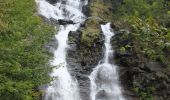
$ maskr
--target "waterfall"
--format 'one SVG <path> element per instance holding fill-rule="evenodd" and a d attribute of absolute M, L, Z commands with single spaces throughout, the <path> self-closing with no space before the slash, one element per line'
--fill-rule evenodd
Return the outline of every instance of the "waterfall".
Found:
<path fill-rule="evenodd" d="M 118 79 L 118 75 L 116 70 L 117 68 L 117 66 L 113 64 L 113 65 L 109 63 L 109 56 L 110 58 L 113 52 L 110 42 L 111 38 L 114 34 L 112 31 L 111 26 L 110 28 L 110 23 L 105 24 L 107 25 L 101 25 L 101 28 L 103 33 L 105 37 L 105 53 L 103 61 L 104 62 L 96 66 L 93 71 L 89 77 L 91 82 L 91 100 L 125 100 L 122 95 L 120 85 L 119 87 Z"/>
<path fill-rule="evenodd" d="M 85 21 L 85 17 L 83 13 L 82 12 L 82 7 L 86 5 L 87 4 L 87 0 L 82 1 L 80 0 L 52 0 L 57 2 L 54 4 L 50 4 L 48 1 L 44 0 L 36 0 L 36 2 L 38 6 L 38 12 L 43 16 L 49 19 L 52 18 L 56 20 L 71 21 L 75 24 L 72 24 L 60 25 L 58 33 L 55 36 L 58 42 L 58 45 L 57 50 L 54 51 L 54 59 L 49 63 L 53 66 L 57 66 L 61 64 L 64 66 L 58 68 L 54 68 L 50 76 L 54 79 L 48 86 L 45 93 L 44 100 L 81 100 L 79 94 L 79 90 L 77 80 L 72 78 L 67 68 L 67 66 L 69 66 L 66 61 L 66 56 L 68 44 L 67 43 L 69 31 L 76 31 L 79 27 L 81 23 Z"/>
<path fill-rule="evenodd" d="M 54 67 L 50 75 L 53 79 L 54 80 L 49 83 L 44 96 L 44 100 L 81 100 L 79 92 L 78 83 L 76 79 L 71 76 L 67 68 L 69 65 L 67 64 L 66 57 L 68 45 L 67 43 L 68 39 L 68 35 L 70 31 L 76 31 L 80 26 L 80 24 L 84 22 L 86 18 L 84 14 L 82 12 L 82 7 L 88 4 L 88 0 L 52 0 L 56 2 L 57 3 L 52 4 L 45 0 L 36 0 L 36 2 L 38 6 L 38 10 L 39 14 L 40 14 L 48 19 L 54 19 L 57 21 L 61 21 L 65 22 L 65 24 L 59 26 L 59 30 L 56 34 L 55 37 L 58 42 L 58 46 L 56 50 L 54 52 L 54 58 L 49 63 L 53 66 L 63 65 L 61 67 L 57 67 L 57 68 Z M 103 63 L 99 64 L 93 71 L 89 77 L 91 82 L 91 90 L 90 97 L 91 95 L 91 100 L 124 100 L 123 96 L 122 95 L 118 80 L 118 75 L 116 70 L 117 66 L 109 63 L 109 56 L 110 58 L 113 52 L 110 42 L 111 38 L 114 34 L 111 30 L 109 22 L 105 25 L 101 25 L 101 28 L 105 37 L 105 53 L 103 61 Z M 66 22 L 72 22 L 71 24 Z"/>

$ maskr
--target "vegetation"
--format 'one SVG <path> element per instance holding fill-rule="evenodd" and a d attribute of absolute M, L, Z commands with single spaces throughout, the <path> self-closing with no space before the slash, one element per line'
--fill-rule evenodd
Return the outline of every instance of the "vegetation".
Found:
<path fill-rule="evenodd" d="M 168 29 L 160 25 L 159 25 L 152 20 L 142 21 L 141 19 L 134 17 L 133 17 L 131 21 L 130 19 L 128 20 L 130 31 L 131 32 L 125 32 L 125 34 L 123 34 L 122 39 L 127 40 L 127 39 L 131 39 L 131 41 L 123 46 L 125 49 L 130 50 L 128 49 L 133 49 L 132 51 L 139 55 L 138 57 L 142 59 L 146 58 L 149 60 L 154 61 L 158 61 L 163 64 L 168 66 L 170 62 L 167 61 L 169 61 L 168 56 L 169 51 L 168 49 L 169 45 L 168 45 L 170 40 L 169 39 L 170 34 L 168 31 Z M 121 46 L 120 50 L 122 48 Z"/>
<path fill-rule="evenodd" d="M 45 84 L 49 81 L 49 78 L 47 74 L 47 73 L 51 70 L 47 68 L 47 64 L 49 57 L 49 55 L 45 49 L 43 49 L 43 45 L 49 41 L 53 34 L 53 29 L 49 26 L 43 22 L 36 12 L 36 6 L 34 0 L 0 0 L 0 8 L 1 6 L 0 13 L 0 100 L 38 100 L 40 97 L 41 93 L 38 89 L 38 86 L 42 86 L 40 85 Z"/>
<path fill-rule="evenodd" d="M 170 25 L 169 27 L 170 21 L 170 13 L 169 15 L 170 7 L 170 2 L 167 0 L 125 0 L 122 4 L 116 11 L 114 15 L 114 20 L 116 20 L 115 24 L 116 23 L 119 23 L 120 27 L 129 30 L 130 32 L 125 31 L 124 38 L 125 39 L 130 38 L 132 39 L 130 44 L 125 44 L 127 45 L 131 45 L 124 48 L 128 49 L 129 47 L 135 50 L 132 51 L 136 51 L 137 54 L 141 54 L 142 55 L 150 60 L 156 61 L 156 60 L 167 65 L 169 65 L 168 58 L 169 51 L 170 33 Z"/>
<path fill-rule="evenodd" d="M 112 19 L 112 14 L 114 13 L 110 13 L 109 7 L 110 8 L 112 4 L 109 2 L 110 3 L 106 3 L 101 0 L 93 0 L 92 2 L 91 0 L 90 7 L 90 16 L 93 16 L 98 17 L 108 22 Z"/>
<path fill-rule="evenodd" d="M 128 30 L 128 31 L 123 32 L 126 33 L 122 35 L 122 39 L 127 40 L 131 39 L 132 40 L 128 44 L 120 46 L 120 50 L 125 49 L 131 49 L 138 54 L 141 59 L 148 58 L 148 60 L 157 61 L 158 61 L 167 66 L 169 65 L 169 56 L 168 56 L 170 49 L 169 51 L 170 31 L 170 1 L 168 0 L 122 0 L 118 1 L 116 0 L 112 0 L 104 2 L 100 0 L 95 0 L 90 2 L 90 16 L 95 17 L 103 20 L 96 20 L 92 19 L 87 21 L 85 25 L 85 29 L 83 30 L 82 31 L 82 36 L 81 41 L 85 43 L 83 44 L 93 45 L 91 44 L 95 41 L 92 41 L 98 38 L 101 31 L 99 29 L 101 22 L 111 22 L 117 26 L 121 29 Z"/>
<path fill-rule="evenodd" d="M 148 62 L 159 62 L 162 68 L 170 71 L 170 53 L 169 49 L 170 43 L 170 2 L 169 0 L 124 0 L 120 6 L 112 13 L 114 13 L 113 18 L 113 23 L 121 29 L 123 29 L 120 35 L 119 40 L 118 48 L 120 53 L 131 53 L 133 57 L 131 61 L 127 56 L 126 61 L 127 59 L 126 66 L 131 66 L 138 67 L 138 69 L 143 70 L 143 72 L 136 72 L 138 74 L 131 77 L 136 77 L 140 79 L 145 78 L 143 82 L 139 80 L 137 81 L 140 86 L 145 86 L 143 87 L 136 86 L 131 82 L 133 88 L 132 90 L 138 95 L 141 100 L 155 100 L 153 99 L 153 95 L 157 90 L 159 91 L 161 86 L 157 87 L 160 83 L 155 83 L 154 86 L 151 86 L 149 78 L 147 80 L 146 76 L 151 74 L 160 73 L 168 77 L 167 73 L 165 72 L 144 72 L 147 69 L 144 67 L 140 69 L 139 67 L 143 65 L 144 65 Z M 156 74 L 154 78 L 159 80 L 153 80 L 156 81 L 163 80 L 167 82 L 165 77 L 162 77 L 160 80 Z M 165 100 L 169 97 L 165 96 L 164 96 L 162 100 Z M 148 75 L 141 74 L 143 73 L 147 74 Z M 132 79 L 131 81 L 135 80 L 136 79 Z"/>
<path fill-rule="evenodd" d="M 101 35 L 100 33 L 101 33 L 100 27 L 100 23 L 101 21 L 100 20 L 91 18 L 91 19 L 86 20 L 85 27 L 85 28 L 80 31 L 82 32 L 81 39 L 81 43 L 88 47 L 92 47 L 94 44 L 96 40 L 98 40 Z"/>
<path fill-rule="evenodd" d="M 170 27 L 169 25 L 170 21 L 170 12 L 169 14 L 170 8 L 170 1 L 168 0 L 124 0 L 124 2 L 122 2 L 122 6 L 121 4 L 114 13 L 114 19 L 117 19 L 119 21 L 124 21 L 130 18 L 131 20 L 133 15 L 134 16 L 141 19 L 142 20 L 155 20 L 156 22 L 157 23 L 164 26 L 165 27 Z"/>
<path fill-rule="evenodd" d="M 36 6 L 34 0 L 0 0 L 0 67 L 0 100 L 39 100 L 42 93 L 37 87 L 45 84 L 50 80 L 47 74 L 51 70 L 47 67 L 49 56 L 48 52 L 42 47 L 49 41 L 53 34 L 53 29 L 49 25 L 42 21 L 36 12 Z M 169 64 L 170 66 L 170 0 L 106 0 L 106 3 L 102 0 L 91 0 L 90 2 L 89 15 L 93 17 L 86 20 L 84 28 L 80 30 L 81 34 L 80 41 L 82 44 L 80 48 L 84 54 L 88 55 L 91 53 L 91 49 L 96 49 L 96 51 L 100 51 L 101 47 L 95 48 L 97 43 L 99 47 L 103 43 L 98 43 L 102 37 L 101 33 L 100 24 L 106 22 L 112 22 L 118 29 L 123 29 L 122 34 L 119 34 L 119 38 L 118 49 L 121 54 L 130 53 L 135 57 L 130 60 L 128 56 L 125 60 L 120 59 L 123 61 L 127 61 L 126 65 L 138 67 L 144 63 L 149 62 L 156 62 L 160 63 L 161 67 L 164 68 L 170 69 Z M 163 72 L 155 73 L 149 73 L 149 75 L 153 74 L 154 77 L 152 81 L 159 80 L 158 84 L 146 84 L 148 83 L 150 76 L 147 80 L 144 76 L 145 72 L 142 76 L 142 72 L 137 74 L 139 76 L 137 81 L 140 86 L 145 85 L 144 87 L 140 87 L 136 85 L 133 85 L 133 91 L 138 95 L 140 99 L 147 100 L 153 100 L 152 96 L 155 91 L 159 88 L 159 83 L 163 82 L 163 84 L 166 83 L 165 76 L 167 76 L 165 72 L 159 79 L 158 74 Z M 120 6 L 115 6 L 114 3 L 118 2 L 122 2 L 116 4 Z M 166 96 L 164 100 L 167 100 Z"/>

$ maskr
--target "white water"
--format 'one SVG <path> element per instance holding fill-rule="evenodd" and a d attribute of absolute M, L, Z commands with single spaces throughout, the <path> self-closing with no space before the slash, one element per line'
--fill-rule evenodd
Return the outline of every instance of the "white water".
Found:
<path fill-rule="evenodd" d="M 109 57 L 114 54 L 112 54 L 113 52 L 110 42 L 111 37 L 114 35 L 110 26 L 110 23 L 105 24 L 107 25 L 101 25 L 101 28 L 103 33 L 105 37 L 105 49 L 106 47 L 104 58 L 104 63 L 99 64 L 93 71 L 89 77 L 91 82 L 91 92 L 90 97 L 91 95 L 91 100 L 125 100 L 122 95 L 120 85 L 119 87 L 118 79 L 118 75 L 116 70 L 117 66 L 115 65 L 109 64 Z"/>
<path fill-rule="evenodd" d="M 82 6 L 87 4 L 87 0 L 84 1 L 86 2 L 81 2 L 81 0 L 57 0 L 59 1 L 57 3 L 53 5 L 49 3 L 45 0 L 36 0 L 36 1 L 38 5 L 39 14 L 49 19 L 52 18 L 57 20 L 60 19 L 67 20 L 71 20 L 75 22 L 77 24 L 71 25 L 64 25 L 66 26 L 60 25 L 59 30 L 59 31 L 55 36 L 58 42 L 58 47 L 56 51 L 55 49 L 54 55 L 54 59 L 50 62 L 52 66 L 56 66 L 62 63 L 64 67 L 54 68 L 52 74 L 51 72 L 51 77 L 54 77 L 54 79 L 49 85 L 46 91 L 45 95 L 44 100 L 81 100 L 79 94 L 79 90 L 77 81 L 72 78 L 67 68 L 68 64 L 67 66 L 66 57 L 66 50 L 68 46 L 67 42 L 68 38 L 68 35 L 70 31 L 76 31 L 79 27 L 81 23 L 85 20 L 85 17 L 83 13 L 82 12 Z"/>
<path fill-rule="evenodd" d="M 84 0 L 84 2 L 81 2 L 81 0 L 56 0 L 58 1 L 57 3 L 53 5 L 49 3 L 45 0 L 36 0 L 37 3 L 39 8 L 38 11 L 39 9 L 39 13 L 49 19 L 49 18 L 53 18 L 57 20 L 59 19 L 70 20 L 74 21 L 76 23 L 80 23 L 84 21 L 85 19 L 85 17 L 83 13 L 82 12 L 82 6 L 87 4 L 87 0 Z M 67 4 L 64 4 L 65 3 Z"/>

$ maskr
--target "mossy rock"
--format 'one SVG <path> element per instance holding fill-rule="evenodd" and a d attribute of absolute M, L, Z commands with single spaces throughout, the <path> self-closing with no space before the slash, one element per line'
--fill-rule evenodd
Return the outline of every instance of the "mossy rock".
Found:
<path fill-rule="evenodd" d="M 87 46 L 89 47 L 93 46 L 93 44 L 96 39 L 100 39 L 101 35 L 101 30 L 100 23 L 102 23 L 102 21 L 98 19 L 96 19 L 90 18 L 92 19 L 87 19 L 85 23 L 85 28 L 81 30 L 81 43 L 82 43 Z"/>
<path fill-rule="evenodd" d="M 91 0 L 90 7 L 90 14 L 91 16 L 95 16 L 100 17 L 100 18 L 106 20 L 104 21 L 110 22 L 112 18 L 113 14 L 109 9 L 110 7 L 111 9 L 112 5 L 111 3 L 106 3 L 105 1 L 99 0 L 93 0 L 92 2 Z"/>

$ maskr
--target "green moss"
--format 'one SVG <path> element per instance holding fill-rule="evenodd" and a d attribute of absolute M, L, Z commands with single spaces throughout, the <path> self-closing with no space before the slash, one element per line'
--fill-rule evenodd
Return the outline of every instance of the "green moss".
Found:
<path fill-rule="evenodd" d="M 81 41 L 82 43 L 88 45 L 86 46 L 91 47 L 93 45 L 94 41 L 94 40 L 98 38 L 100 33 L 100 30 L 96 29 L 85 29 L 81 31 L 83 32 L 81 33 L 83 33 L 81 37 Z"/>
<path fill-rule="evenodd" d="M 152 93 L 155 92 L 156 89 L 152 86 L 150 87 L 148 87 L 145 92 L 140 89 L 141 88 L 135 87 L 131 90 L 134 91 L 140 98 L 138 99 L 143 100 L 154 100 L 152 96 Z"/>
<path fill-rule="evenodd" d="M 93 19 L 90 19 L 86 20 L 85 24 L 85 28 L 81 30 L 82 33 L 81 38 L 81 42 L 87 46 L 89 47 L 93 46 L 94 41 L 97 39 L 99 39 L 101 34 L 99 33 L 101 33 L 100 24 L 101 20 L 95 19 L 91 18 Z"/>
<path fill-rule="evenodd" d="M 110 10 L 109 12 L 109 7 L 110 9 L 111 5 L 110 3 L 107 3 L 101 0 L 92 0 L 94 1 L 90 1 L 90 16 L 92 16 L 88 18 L 85 23 L 85 27 L 82 31 L 81 29 L 82 34 L 81 37 L 81 42 L 88 47 L 94 46 L 93 45 L 95 40 L 100 39 L 101 37 L 101 26 L 100 28 L 101 23 L 106 22 L 111 22 L 113 17 L 112 16 L 113 12 L 112 14 Z"/>
<path fill-rule="evenodd" d="M 109 8 L 112 6 L 111 3 L 105 3 L 105 1 L 99 0 L 94 0 L 90 2 L 90 14 L 91 16 L 95 16 L 99 17 L 107 22 L 110 22 L 112 18 L 112 16 L 113 12 L 112 14 L 110 10 L 109 12 Z"/>
<path fill-rule="evenodd" d="M 125 47 L 122 47 L 119 49 L 120 53 L 125 53 L 126 49 Z"/>

